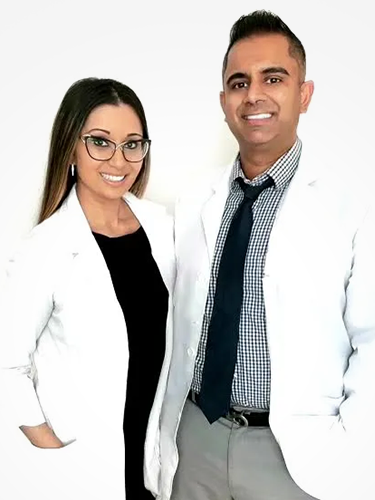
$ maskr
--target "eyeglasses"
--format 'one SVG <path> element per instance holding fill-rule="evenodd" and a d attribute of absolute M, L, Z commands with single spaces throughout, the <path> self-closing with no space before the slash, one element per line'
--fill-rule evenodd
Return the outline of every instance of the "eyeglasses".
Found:
<path fill-rule="evenodd" d="M 101 137 L 88 134 L 84 134 L 80 138 L 85 145 L 87 152 L 92 159 L 99 161 L 108 161 L 113 157 L 118 148 L 121 150 L 126 161 L 131 162 L 139 162 L 143 160 L 149 151 L 151 140 L 149 139 L 131 139 L 119 144 L 117 144 L 111 140 Z"/>

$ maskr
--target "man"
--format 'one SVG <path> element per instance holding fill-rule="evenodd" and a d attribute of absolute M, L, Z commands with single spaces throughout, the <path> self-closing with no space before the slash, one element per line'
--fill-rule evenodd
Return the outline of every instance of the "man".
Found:
<path fill-rule="evenodd" d="M 239 145 L 239 155 L 220 178 L 208 187 L 195 187 L 191 195 L 176 207 L 175 238 L 178 273 L 175 290 L 175 344 L 168 391 L 169 429 L 162 429 L 162 452 L 178 455 L 168 442 L 180 426 L 177 437 L 179 463 L 173 486 L 172 500 L 336 500 L 373 497 L 369 454 L 374 448 L 373 420 L 375 401 L 375 219 L 371 192 L 365 188 L 369 181 L 358 172 L 350 178 L 342 167 L 336 169 L 319 151 L 317 139 L 312 150 L 296 136 L 299 116 L 307 111 L 313 92 L 313 83 L 305 80 L 305 52 L 300 41 L 278 17 L 265 11 L 257 11 L 238 20 L 233 27 L 223 67 L 223 90 L 220 97 L 226 120 Z"/>

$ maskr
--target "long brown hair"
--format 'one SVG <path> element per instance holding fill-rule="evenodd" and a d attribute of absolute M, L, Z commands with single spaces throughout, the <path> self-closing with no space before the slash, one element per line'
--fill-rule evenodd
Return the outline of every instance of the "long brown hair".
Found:
<path fill-rule="evenodd" d="M 51 216 L 63 203 L 75 182 L 74 178 L 70 173 L 69 165 L 80 133 L 89 115 L 97 106 L 107 104 L 117 105 L 124 104 L 131 106 L 140 119 L 144 139 L 149 139 L 147 122 L 142 104 L 134 91 L 127 86 L 117 81 L 110 79 L 86 78 L 76 82 L 69 88 L 62 101 L 55 118 L 51 134 L 46 177 L 38 223 L 39 223 Z M 149 177 L 150 155 L 148 154 L 143 161 L 142 167 L 135 182 L 129 191 L 139 197 L 143 195 Z"/>

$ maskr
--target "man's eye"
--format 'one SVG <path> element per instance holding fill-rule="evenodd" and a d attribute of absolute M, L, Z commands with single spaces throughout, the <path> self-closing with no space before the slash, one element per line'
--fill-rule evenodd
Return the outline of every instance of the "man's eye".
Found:
<path fill-rule="evenodd" d="M 247 83 L 245 82 L 239 82 L 235 83 L 232 87 L 234 89 L 240 89 L 247 88 Z"/>
<path fill-rule="evenodd" d="M 276 77 L 270 77 L 265 81 L 272 84 L 281 82 L 282 80 L 280 78 Z"/>
<path fill-rule="evenodd" d="M 90 137 L 89 140 L 89 142 L 98 147 L 108 147 L 108 143 L 105 139 L 98 137 Z"/>

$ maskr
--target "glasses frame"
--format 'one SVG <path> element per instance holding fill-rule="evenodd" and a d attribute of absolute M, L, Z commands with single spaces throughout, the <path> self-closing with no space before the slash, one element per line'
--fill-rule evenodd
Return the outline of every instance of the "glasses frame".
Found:
<path fill-rule="evenodd" d="M 93 160 L 98 161 L 108 161 L 112 159 L 118 149 L 122 148 L 121 149 L 124 158 L 127 162 L 134 163 L 138 163 L 146 157 L 150 150 L 151 143 L 151 139 L 129 139 L 121 143 L 117 144 L 112 140 L 105 138 L 99 137 L 102 139 L 114 145 L 115 149 L 113 150 L 112 154 L 109 158 L 105 159 L 101 159 L 95 158 L 90 154 L 89 149 L 87 142 L 87 139 L 92 138 L 100 138 L 90 134 L 84 134 L 79 137 L 85 145 L 88 154 Z M 139 160 L 129 160 L 126 156 L 124 151 L 123 146 L 129 142 L 141 142 L 147 144 L 146 150 L 143 155 Z"/>

